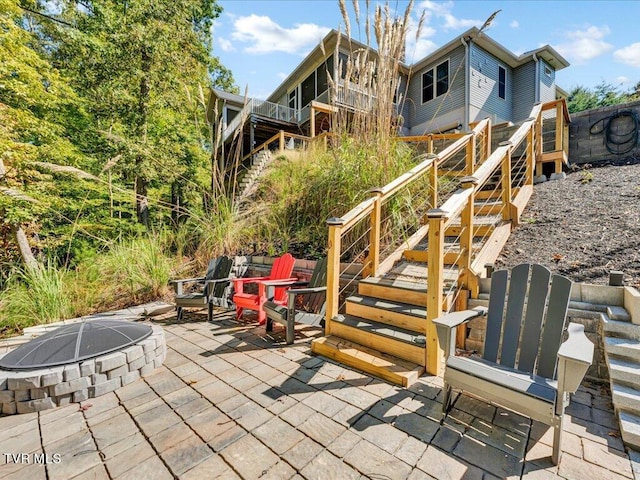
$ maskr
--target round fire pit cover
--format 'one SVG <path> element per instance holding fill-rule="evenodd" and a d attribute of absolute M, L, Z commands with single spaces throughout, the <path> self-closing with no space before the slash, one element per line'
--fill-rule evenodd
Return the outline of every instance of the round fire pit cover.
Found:
<path fill-rule="evenodd" d="M 7 370 L 26 370 L 70 364 L 79 362 L 124 348 L 145 339 L 152 334 L 152 326 L 119 320 L 93 320 L 63 326 L 36 338 L 18 347 L 0 359 L 0 369 Z"/>

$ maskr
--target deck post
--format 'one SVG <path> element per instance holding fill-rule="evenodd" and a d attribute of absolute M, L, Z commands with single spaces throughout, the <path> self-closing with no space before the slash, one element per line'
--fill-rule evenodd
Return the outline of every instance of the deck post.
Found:
<path fill-rule="evenodd" d="M 441 316 L 442 314 L 444 279 L 444 237 L 445 211 L 438 209 L 432 209 L 427 214 L 429 224 L 428 239 L 427 292 L 427 318 L 426 333 L 426 356 L 425 363 L 427 372 L 432 375 L 439 375 L 444 365 L 444 351 L 438 340 L 436 328 L 433 320 Z"/>
<path fill-rule="evenodd" d="M 365 267 L 363 271 L 363 276 L 366 277 L 368 276 L 375 277 L 379 266 L 380 256 L 380 243 L 381 221 L 381 215 L 382 197 L 383 193 L 381 189 L 374 189 L 370 192 L 375 194 L 375 201 L 372 212 L 370 216 L 370 230 L 369 251 L 368 256 L 365 262 Z"/>
<path fill-rule="evenodd" d="M 331 335 L 331 320 L 338 314 L 339 302 L 340 276 L 341 239 L 342 233 L 343 220 L 338 218 L 331 218 L 327 220 L 328 228 L 327 280 L 326 303 L 325 335 Z"/>
<path fill-rule="evenodd" d="M 285 149 L 285 135 L 283 130 L 280 130 L 279 135 L 279 150 L 282 151 Z"/>
<path fill-rule="evenodd" d="M 502 205 L 502 219 L 507 221 L 511 220 L 512 185 L 511 158 L 512 150 L 512 146 L 511 142 L 507 141 L 501 143 L 500 146 L 509 146 L 503 158 L 501 168 L 501 173 Z"/>
<path fill-rule="evenodd" d="M 310 137 L 313 139 L 315 136 L 315 108 L 312 101 L 312 103 L 310 107 Z"/>
<path fill-rule="evenodd" d="M 433 154 L 433 138 L 432 134 L 429 134 L 427 140 L 427 153 L 429 154 Z"/>
<path fill-rule="evenodd" d="M 541 111 L 538 115 L 535 124 L 535 152 L 536 172 L 536 176 L 539 176 L 543 174 L 542 154 L 543 152 L 543 143 L 542 128 L 544 119 Z"/>

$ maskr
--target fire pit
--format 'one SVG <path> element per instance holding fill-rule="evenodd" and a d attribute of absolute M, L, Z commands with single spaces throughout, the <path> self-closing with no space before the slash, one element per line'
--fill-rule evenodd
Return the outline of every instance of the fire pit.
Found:
<path fill-rule="evenodd" d="M 166 345 L 163 331 L 160 327 L 119 320 L 91 320 L 65 325 L 21 345 L 0 358 L 0 408 L 3 414 L 28 413 L 82 401 L 105 394 L 147 375 L 162 364 L 166 356 Z"/>

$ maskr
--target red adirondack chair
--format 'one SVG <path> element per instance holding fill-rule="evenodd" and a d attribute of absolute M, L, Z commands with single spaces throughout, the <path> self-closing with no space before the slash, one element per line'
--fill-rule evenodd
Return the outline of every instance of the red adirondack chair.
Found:
<path fill-rule="evenodd" d="M 268 299 L 280 304 L 286 304 L 286 291 L 289 286 L 291 281 L 297 279 L 291 277 L 295 260 L 291 254 L 287 253 L 275 260 L 269 276 L 261 277 L 245 278 L 233 279 L 235 293 L 233 297 L 233 301 L 236 306 L 236 316 L 238 320 L 241 317 L 244 309 L 250 309 L 258 312 L 258 320 L 261 325 L 266 322 L 266 314 L 263 308 L 263 304 L 267 301 L 267 285 L 276 285 L 281 282 L 285 283 L 289 282 L 286 286 L 275 288 L 274 299 Z M 256 283 L 258 286 L 258 295 L 253 294 L 244 293 L 244 285 L 248 283 Z"/>

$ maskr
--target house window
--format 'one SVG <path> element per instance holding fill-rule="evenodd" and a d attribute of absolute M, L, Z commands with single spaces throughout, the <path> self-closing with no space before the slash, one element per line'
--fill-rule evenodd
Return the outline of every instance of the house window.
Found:
<path fill-rule="evenodd" d="M 423 73 L 422 78 L 422 103 L 425 103 L 433 99 L 438 96 L 445 94 L 449 88 L 449 60 L 447 60 L 436 66 L 435 69 L 431 69 Z"/>
<path fill-rule="evenodd" d="M 297 97 L 296 92 L 297 94 L 297 87 L 289 93 L 289 99 L 288 103 L 290 108 L 295 109 L 297 108 L 296 102 L 297 98 L 295 97 Z"/>
<path fill-rule="evenodd" d="M 447 60 L 436 67 L 437 72 L 436 95 L 439 96 L 444 94 L 448 91 L 449 85 L 449 61 Z"/>
<path fill-rule="evenodd" d="M 432 69 L 422 74 L 422 103 L 426 103 L 434 98 L 433 69 Z"/>
<path fill-rule="evenodd" d="M 499 98 L 504 99 L 506 98 L 506 69 L 500 66 L 498 66 L 498 74 L 499 72 L 498 79 L 498 94 Z"/>
<path fill-rule="evenodd" d="M 315 99 L 316 93 L 316 85 L 315 70 L 302 82 L 301 87 L 301 107 L 307 106 L 311 101 Z"/>
<path fill-rule="evenodd" d="M 544 72 L 546 76 L 550 77 L 552 76 L 552 72 L 551 68 L 549 68 L 546 64 L 544 67 Z"/>

